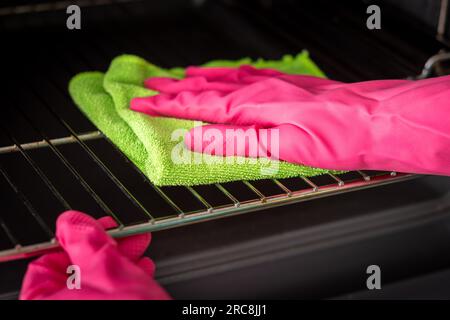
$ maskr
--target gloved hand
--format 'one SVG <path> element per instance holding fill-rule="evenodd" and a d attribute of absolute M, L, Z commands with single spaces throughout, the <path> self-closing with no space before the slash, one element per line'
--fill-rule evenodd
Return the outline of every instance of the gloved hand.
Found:
<path fill-rule="evenodd" d="M 238 130 L 227 138 L 226 129 L 257 130 L 261 128 L 277 129 L 279 134 L 279 159 L 294 163 L 335 170 L 390 170 L 404 172 L 450 175 L 450 76 L 417 81 L 399 80 L 385 80 L 354 83 L 345 83 L 306 76 L 288 75 L 272 70 L 257 70 L 247 65 L 240 68 L 188 68 L 185 79 L 153 78 L 146 81 L 145 86 L 161 93 L 153 97 L 136 98 L 131 101 L 131 109 L 154 116 L 163 116 L 199 120 L 218 124 L 203 126 L 200 135 L 195 127 L 185 139 L 189 149 L 200 152 L 205 151 L 218 155 L 230 155 L 253 156 L 249 150 L 255 150 L 247 145 L 243 148 L 237 147 L 237 140 L 247 133 Z M 225 139 L 212 141 L 206 139 L 209 129 L 219 130 Z M 258 150 L 268 150 L 269 156 L 274 146 L 260 139 L 258 143 Z M 230 142 L 235 144 L 234 150 L 226 150 Z M 213 144 L 224 144 L 216 148 Z"/>
<path fill-rule="evenodd" d="M 57 226 L 56 237 L 62 247 L 61 251 L 47 254 L 30 263 L 23 282 L 20 296 L 21 300 L 38 299 L 63 300 L 72 299 L 128 299 L 170 299 L 169 295 L 153 280 L 154 264 L 148 257 L 141 257 L 150 243 L 151 237 L 149 233 L 124 238 L 116 241 L 106 233 L 104 229 L 115 227 L 117 223 L 110 217 L 106 217 L 96 220 L 85 214 L 74 211 L 66 211 L 57 219 Z M 78 265 L 80 272 L 80 289 L 68 289 L 67 280 L 70 275 L 66 273 L 69 265 Z"/>

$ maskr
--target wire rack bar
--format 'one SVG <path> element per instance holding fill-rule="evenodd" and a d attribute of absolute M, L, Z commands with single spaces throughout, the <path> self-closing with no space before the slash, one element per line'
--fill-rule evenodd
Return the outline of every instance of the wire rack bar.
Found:
<path fill-rule="evenodd" d="M 342 186 L 346 183 L 344 181 L 339 178 L 335 175 L 330 173 L 327 174 L 338 183 L 338 186 Z"/>
<path fill-rule="evenodd" d="M 48 144 L 46 140 L 34 141 L 36 142 L 24 143 L 20 144 L 23 150 L 30 150 L 40 148 L 48 147 Z M 51 144 L 55 146 L 67 144 L 76 142 L 76 139 L 72 136 L 65 137 L 52 139 L 47 139 Z M 102 134 L 98 131 L 90 132 L 78 135 L 79 139 L 83 141 L 87 141 L 101 138 Z M 0 154 L 3 154 L 15 152 L 20 152 L 16 145 L 11 145 L 9 146 L 0 147 Z"/>
<path fill-rule="evenodd" d="M 310 191 L 315 192 L 319 190 L 319 189 L 320 188 L 309 179 L 306 177 L 299 177 L 304 181 L 310 186 L 311 186 L 312 190 Z"/>
<path fill-rule="evenodd" d="M 259 196 L 261 202 L 265 202 L 266 200 L 266 199 L 265 195 L 261 192 L 254 186 L 248 181 L 244 180 L 243 183 L 251 190 L 257 195 Z"/>
<path fill-rule="evenodd" d="M 0 226 L 2 230 L 3 230 L 9 241 L 13 244 L 15 249 L 17 249 L 21 248 L 21 246 L 17 239 L 14 236 L 11 231 L 0 216 Z"/>
<path fill-rule="evenodd" d="M 61 1 L 57 2 L 47 2 L 35 4 L 10 6 L 4 8 L 0 8 L 0 16 L 4 16 L 21 14 L 25 14 L 46 12 L 60 10 L 65 10 L 69 6 L 73 4 L 73 1 Z M 105 5 L 112 4 L 116 2 L 122 2 L 124 3 L 136 1 L 138 0 L 80 0 L 75 3 L 81 7 L 100 6 Z"/>
<path fill-rule="evenodd" d="M 370 176 L 363 172 L 359 170 L 355 171 L 360 174 L 363 178 L 364 180 L 368 181 L 372 178 Z"/>
<path fill-rule="evenodd" d="M 224 194 L 233 202 L 235 207 L 239 207 L 240 206 L 240 202 L 222 185 L 219 183 L 218 183 L 214 185 Z"/>
<path fill-rule="evenodd" d="M 185 187 L 204 205 L 207 209 L 208 212 L 210 212 L 214 209 L 213 208 L 196 190 L 189 186 Z"/>
<path fill-rule="evenodd" d="M 287 196 L 290 197 L 292 195 L 292 191 L 278 180 L 279 179 L 272 179 L 272 181 L 276 184 L 284 191 L 285 191 Z"/>

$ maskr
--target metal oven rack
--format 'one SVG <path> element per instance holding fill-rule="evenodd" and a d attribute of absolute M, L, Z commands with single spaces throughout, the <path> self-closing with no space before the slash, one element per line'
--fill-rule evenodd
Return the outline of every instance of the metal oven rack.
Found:
<path fill-rule="evenodd" d="M 57 44 L 52 39 L 42 43 L 35 43 L 32 37 L 27 38 L 40 60 L 38 64 L 28 58 L 26 53 L 15 52 L 10 61 L 21 61 L 20 65 L 11 66 L 13 72 L 27 76 L 10 77 L 0 124 L 0 187 L 4 208 L 0 218 L 0 262 L 33 256 L 55 249 L 58 245 L 53 238 L 56 218 L 62 210 L 76 209 L 90 213 L 95 217 L 110 215 L 118 222 L 118 228 L 108 231 L 115 237 L 165 229 L 222 217 L 378 186 L 411 179 L 416 175 L 402 173 L 357 171 L 336 175 L 331 174 L 308 178 L 272 179 L 257 181 L 241 181 L 204 186 L 186 187 L 159 187 L 154 185 L 100 132 L 86 119 L 72 103 L 66 89 L 68 79 L 79 71 L 105 69 L 111 58 L 127 48 L 157 64 L 169 66 L 174 64 L 185 65 L 186 61 L 163 39 L 153 37 L 153 45 L 166 50 L 168 58 L 158 54 L 143 38 L 111 37 L 107 28 L 100 27 L 101 41 L 95 37 L 75 34 Z M 131 14 L 120 4 L 116 9 L 122 13 Z"/>
<path fill-rule="evenodd" d="M 258 210 L 265 208 L 323 197 L 327 196 L 396 182 L 411 179 L 415 175 L 391 172 L 367 172 L 359 171 L 338 175 L 331 174 L 309 179 L 305 177 L 286 179 L 274 179 L 256 182 L 246 181 L 224 184 L 194 187 L 158 187 L 154 185 L 142 175 L 148 188 L 155 190 L 154 196 L 158 196 L 173 209 L 172 215 L 164 212 L 155 212 L 143 205 L 140 201 L 96 154 L 86 143 L 97 139 L 102 140 L 117 151 L 98 130 L 80 135 L 75 134 L 65 137 L 49 139 L 45 136 L 43 140 L 21 144 L 12 136 L 10 137 L 16 144 L 0 148 L 0 155 L 16 153 L 22 157 L 65 209 L 71 209 L 69 203 L 33 159 L 31 154 L 33 150 L 43 148 L 55 154 L 64 165 L 103 210 L 117 221 L 119 227 L 110 231 L 112 236 L 118 237 L 179 226 L 186 224 Z M 122 221 L 108 206 L 58 148 L 67 144 L 78 144 L 106 174 L 115 185 L 132 203 L 144 213 L 140 222 L 135 224 Z M 57 248 L 58 244 L 54 241 L 52 228 L 33 206 L 14 181 L 6 170 L 0 167 L 2 178 L 22 201 L 30 215 L 49 236 L 49 241 L 27 245 L 22 244 L 3 217 L 0 217 L 0 226 L 13 247 L 0 252 L 0 261 L 4 261 L 32 256 Z M 186 211 L 180 208 L 177 197 L 173 198 L 167 193 L 171 188 L 184 189 L 185 193 L 195 200 L 200 208 L 190 211 Z M 217 193 L 221 194 L 225 202 L 217 202 Z M 247 192 L 247 198 L 242 196 L 242 187 Z M 129 163 L 130 167 L 136 171 L 139 170 Z"/>

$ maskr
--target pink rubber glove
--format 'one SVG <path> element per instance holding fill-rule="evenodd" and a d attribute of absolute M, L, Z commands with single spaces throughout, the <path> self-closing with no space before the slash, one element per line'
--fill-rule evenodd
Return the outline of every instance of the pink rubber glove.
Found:
<path fill-rule="evenodd" d="M 227 146 L 230 141 L 207 139 L 205 132 L 216 128 L 226 137 L 226 129 L 243 129 L 256 130 L 260 128 L 279 129 L 279 159 L 294 163 L 329 169 L 344 170 L 362 169 L 450 175 L 450 76 L 417 81 L 399 80 L 385 80 L 354 83 L 344 83 L 307 76 L 287 75 L 270 69 L 258 70 L 248 66 L 237 68 L 188 68 L 185 79 L 153 78 L 144 82 L 148 88 L 159 91 L 160 95 L 133 99 L 130 106 L 133 110 L 146 113 L 150 115 L 199 120 L 219 124 L 202 127 L 200 135 L 195 127 L 184 140 L 191 150 L 200 152 L 208 150 L 212 154 L 252 156 L 249 146 L 228 151 Z M 273 146 L 260 139 L 257 150 L 267 150 L 270 156 Z M 236 140 L 245 133 L 239 130 L 231 142 L 236 144 Z M 218 148 L 210 146 L 219 143 L 224 144 Z"/>
<path fill-rule="evenodd" d="M 22 286 L 20 296 L 21 300 L 38 299 L 61 300 L 75 299 L 79 300 L 94 299 L 170 299 L 169 295 L 153 280 L 154 264 L 148 257 L 141 257 L 150 243 L 151 237 L 149 233 L 140 235 L 127 237 L 116 241 L 106 233 L 104 229 L 115 227 L 116 223 L 112 218 L 106 217 L 96 220 L 86 214 L 75 211 L 66 211 L 58 218 L 56 236 L 63 250 L 58 252 L 46 254 L 29 264 Z M 81 288 L 69 290 L 67 286 L 67 280 L 69 276 L 66 272 L 68 265 L 77 265 L 80 269 Z"/>

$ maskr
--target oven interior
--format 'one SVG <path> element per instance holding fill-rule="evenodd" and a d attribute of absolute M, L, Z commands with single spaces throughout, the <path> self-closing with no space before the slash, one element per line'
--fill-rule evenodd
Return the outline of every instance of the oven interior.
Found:
<path fill-rule="evenodd" d="M 450 260 L 445 253 L 449 248 L 449 179 L 444 177 L 417 176 L 406 173 L 357 171 L 339 175 L 259 181 L 245 181 L 194 187 L 156 187 L 74 106 L 67 92 L 67 84 L 72 76 L 82 71 L 105 70 L 114 57 L 124 53 L 136 54 L 162 67 L 197 65 L 213 59 L 238 59 L 244 57 L 275 59 L 307 49 L 313 59 L 330 78 L 347 81 L 441 75 L 446 73 L 446 51 L 445 33 L 436 38 L 434 29 L 410 13 L 401 11 L 389 1 L 383 4 L 383 29 L 374 31 L 365 28 L 367 2 L 355 0 L 345 4 L 328 1 L 105 1 L 78 1 L 82 11 L 82 30 L 66 30 L 66 1 L 6 2 L 0 6 L 0 27 L 4 46 L 1 55 L 4 62 L 2 82 L 4 106 L 0 124 L 0 182 L 3 207 L 0 222 L 0 292 L 3 298 L 16 298 L 27 261 L 58 246 L 53 240 L 54 224 L 59 213 L 70 208 L 86 212 L 94 216 L 114 215 L 123 226 L 111 232 L 117 237 L 148 231 L 155 231 L 148 253 L 157 263 L 157 278 L 175 298 L 303 298 L 358 297 L 365 287 L 366 267 L 373 263 L 382 266 L 384 282 L 395 287 L 384 295 L 397 295 L 399 283 L 447 270 Z M 428 60 L 437 55 L 443 59 Z"/>

